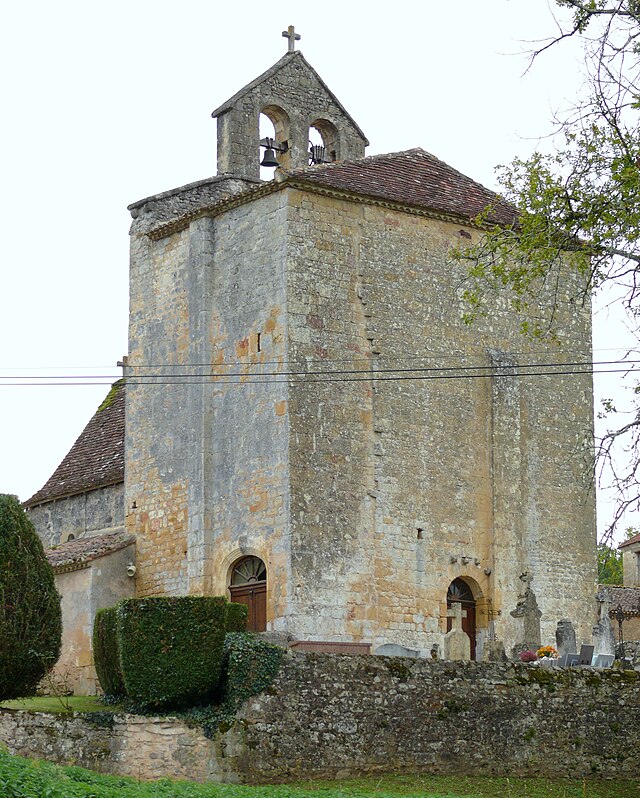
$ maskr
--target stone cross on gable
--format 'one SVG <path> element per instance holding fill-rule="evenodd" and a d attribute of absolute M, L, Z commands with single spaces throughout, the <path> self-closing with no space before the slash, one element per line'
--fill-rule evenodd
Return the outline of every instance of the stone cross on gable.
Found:
<path fill-rule="evenodd" d="M 295 41 L 299 41 L 301 38 L 300 34 L 295 33 L 295 28 L 293 25 L 289 25 L 287 31 L 282 31 L 282 36 L 288 39 L 288 52 L 295 52 Z"/>
<path fill-rule="evenodd" d="M 447 611 L 447 617 L 452 617 L 452 629 L 458 630 L 462 630 L 462 619 L 467 617 L 467 611 L 462 609 L 462 604 L 457 602 L 452 604 L 451 606 Z"/>

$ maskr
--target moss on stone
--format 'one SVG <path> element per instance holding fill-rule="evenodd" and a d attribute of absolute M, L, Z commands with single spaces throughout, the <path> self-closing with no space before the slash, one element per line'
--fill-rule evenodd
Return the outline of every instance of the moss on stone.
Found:
<path fill-rule="evenodd" d="M 124 385 L 124 381 L 125 380 L 121 379 L 114 382 L 109 392 L 101 404 L 98 408 L 97 412 L 99 413 L 105 410 L 110 407 L 113 403 L 120 389 Z"/>
<path fill-rule="evenodd" d="M 385 662 L 386 667 L 393 677 L 397 679 L 401 682 L 407 682 L 411 675 L 411 668 L 401 661 L 397 659 L 386 659 Z"/>

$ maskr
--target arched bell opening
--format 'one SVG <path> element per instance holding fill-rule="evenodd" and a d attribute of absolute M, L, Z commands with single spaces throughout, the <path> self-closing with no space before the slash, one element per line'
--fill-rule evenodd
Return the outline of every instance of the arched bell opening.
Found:
<path fill-rule="evenodd" d="M 259 117 L 260 159 L 260 179 L 271 180 L 274 176 L 273 168 L 277 166 L 287 169 L 291 167 L 290 146 L 290 122 L 288 114 L 281 108 L 275 105 L 266 105 L 261 111 Z"/>
<path fill-rule="evenodd" d="M 258 556 L 245 556 L 236 561 L 232 566 L 230 570 L 228 591 L 232 602 L 243 604 L 248 607 L 247 631 L 266 631 L 266 601 L 267 571 L 265 563 Z"/>
<path fill-rule="evenodd" d="M 316 119 L 311 124 L 309 128 L 309 154 L 311 163 L 325 163 L 337 160 L 338 154 L 338 135 L 337 128 L 329 120 L 323 119 Z"/>
<path fill-rule="evenodd" d="M 464 578 L 456 578 L 450 584 L 447 593 L 447 632 L 451 631 L 453 623 L 453 618 L 449 616 L 449 611 L 454 603 L 462 605 L 462 630 L 469 636 L 470 642 L 470 653 L 472 661 L 476 659 L 477 611 L 477 601 L 473 591 L 469 583 Z"/>

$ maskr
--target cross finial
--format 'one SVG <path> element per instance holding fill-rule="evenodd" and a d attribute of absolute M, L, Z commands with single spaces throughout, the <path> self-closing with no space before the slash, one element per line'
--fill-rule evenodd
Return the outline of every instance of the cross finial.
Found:
<path fill-rule="evenodd" d="M 293 25 L 289 25 L 287 31 L 282 31 L 282 36 L 288 38 L 288 52 L 295 52 L 295 41 L 299 41 L 301 38 L 300 34 L 295 33 L 295 28 Z"/>
<path fill-rule="evenodd" d="M 447 611 L 447 617 L 452 617 L 452 629 L 462 630 L 462 619 L 467 617 L 467 611 L 462 609 L 462 604 L 457 602 L 452 604 L 451 606 Z"/>

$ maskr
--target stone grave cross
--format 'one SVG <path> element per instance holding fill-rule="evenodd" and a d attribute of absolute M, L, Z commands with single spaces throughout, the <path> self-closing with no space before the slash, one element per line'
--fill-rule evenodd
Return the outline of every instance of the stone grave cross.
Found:
<path fill-rule="evenodd" d="M 467 611 L 462 609 L 462 605 L 458 602 L 452 603 L 451 607 L 447 611 L 447 617 L 452 617 L 452 630 L 462 630 L 462 619 L 467 617 Z"/>
<path fill-rule="evenodd" d="M 282 36 L 288 39 L 288 52 L 295 52 L 295 41 L 299 41 L 301 38 L 300 34 L 295 33 L 295 28 L 293 25 L 289 25 L 287 31 L 282 31 Z"/>
<path fill-rule="evenodd" d="M 452 618 L 452 629 L 444 636 L 444 658 L 450 660 L 470 660 L 470 638 L 462 628 L 462 619 L 467 617 L 467 613 L 462 608 L 462 604 L 455 601 L 447 611 L 447 617 Z"/>

